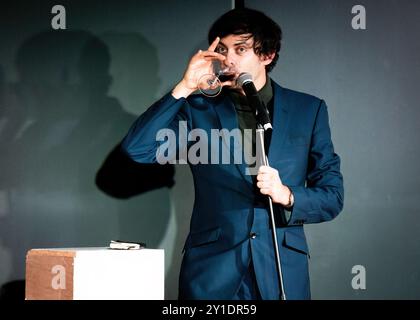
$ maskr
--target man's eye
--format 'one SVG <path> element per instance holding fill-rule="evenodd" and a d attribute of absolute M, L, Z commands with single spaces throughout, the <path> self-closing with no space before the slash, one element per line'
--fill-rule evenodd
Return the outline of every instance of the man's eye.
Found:
<path fill-rule="evenodd" d="M 225 53 L 226 49 L 222 47 L 217 47 L 216 50 L 217 53 L 222 53 L 220 54 Z"/>
<path fill-rule="evenodd" d="M 236 50 L 240 53 L 242 53 L 246 52 L 246 48 L 244 47 L 240 47 Z"/>

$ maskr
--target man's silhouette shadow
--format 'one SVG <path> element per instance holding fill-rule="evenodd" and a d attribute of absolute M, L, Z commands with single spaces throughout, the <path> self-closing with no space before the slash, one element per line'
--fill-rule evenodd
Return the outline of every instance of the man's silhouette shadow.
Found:
<path fill-rule="evenodd" d="M 125 110 L 118 99 L 107 94 L 115 81 L 111 72 L 114 59 L 122 64 L 125 58 L 114 54 L 130 51 L 139 60 L 125 60 L 128 70 L 132 67 L 133 88 L 139 83 L 147 84 L 135 92 L 141 91 L 145 101 L 152 101 L 157 90 L 158 81 L 153 80 L 158 71 L 156 50 L 139 34 L 106 34 L 103 40 L 85 31 L 46 32 L 35 35 L 24 42 L 18 50 L 16 64 L 19 77 L 16 83 L 1 88 L 14 104 L 18 121 L 9 138 L 1 140 L 7 162 L 3 164 L 4 174 L 1 189 L 10 196 L 10 211 L 0 217 L 1 244 L 11 255 L 8 279 L 22 279 L 24 273 L 26 252 L 31 248 L 44 247 L 107 246 L 110 240 L 118 238 L 143 241 L 151 248 L 158 246 L 166 230 L 170 212 L 169 191 L 157 188 L 173 185 L 174 168 L 170 166 L 141 165 L 133 162 L 118 151 L 118 144 L 136 117 Z M 97 187 L 104 191 L 117 199 L 106 196 Z M 114 88 L 115 95 L 121 92 Z M 108 47 L 115 44 L 115 48 Z"/>

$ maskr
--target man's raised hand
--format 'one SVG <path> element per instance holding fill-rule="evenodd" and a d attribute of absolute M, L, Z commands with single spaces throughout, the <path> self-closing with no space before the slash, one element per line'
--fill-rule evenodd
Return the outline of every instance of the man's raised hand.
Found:
<path fill-rule="evenodd" d="M 176 98 L 186 97 L 198 89 L 198 84 L 200 77 L 206 74 L 213 74 L 213 61 L 216 60 L 223 62 L 226 58 L 225 56 L 219 53 L 215 52 L 215 50 L 220 41 L 220 37 L 216 37 L 216 38 L 206 51 L 199 50 L 190 60 L 186 70 L 182 79 L 177 85 L 172 92 L 172 95 Z M 225 82 L 221 85 L 228 85 L 231 83 Z"/>

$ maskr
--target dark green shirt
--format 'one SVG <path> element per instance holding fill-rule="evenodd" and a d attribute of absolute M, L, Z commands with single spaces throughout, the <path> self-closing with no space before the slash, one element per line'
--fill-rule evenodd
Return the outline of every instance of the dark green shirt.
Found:
<path fill-rule="evenodd" d="M 255 156 L 255 139 L 256 121 L 254 112 L 249 105 L 246 96 L 241 94 L 238 90 L 229 90 L 229 94 L 234 104 L 236 110 L 239 128 L 242 132 L 242 136 L 247 140 L 244 145 L 244 155 L 247 160 L 251 156 Z M 259 92 L 262 101 L 270 110 L 269 105 L 270 107 L 272 103 L 273 93 L 273 89 L 271 83 L 271 79 L 267 77 L 267 80 L 265 84 Z M 253 131 L 251 137 L 248 135 L 244 135 L 244 129 L 249 129 Z M 246 148 L 246 147 L 251 145 L 252 149 Z M 248 165 L 252 166 L 254 164 L 249 164 L 249 160 L 247 162 Z"/>
<path fill-rule="evenodd" d="M 250 155 L 255 156 L 255 142 L 256 120 L 252 110 L 248 104 L 246 96 L 237 91 L 229 90 L 229 94 L 234 104 L 237 113 L 238 125 L 243 135 L 244 129 L 252 129 L 252 144 L 247 143 L 248 145 L 252 145 L 252 150 L 247 150 L 243 148 L 245 158 Z M 274 109 L 274 100 L 273 98 L 274 94 L 271 79 L 267 77 L 267 82 L 259 92 L 262 101 L 268 109 L 270 118 L 273 121 Z M 256 184 L 256 176 L 252 176 L 255 197 L 254 200 L 254 206 L 268 208 L 268 197 L 261 194 Z M 265 150 L 268 156 L 271 139 L 272 131 L 270 130 L 265 132 L 264 137 Z M 273 208 L 276 215 L 282 217 L 283 215 L 280 211 L 281 205 L 274 204 Z M 254 167 L 255 163 L 251 164 L 247 161 L 248 166 Z"/>

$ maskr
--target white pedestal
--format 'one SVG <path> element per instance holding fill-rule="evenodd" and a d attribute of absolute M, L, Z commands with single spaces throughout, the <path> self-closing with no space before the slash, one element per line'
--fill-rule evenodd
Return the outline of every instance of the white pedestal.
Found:
<path fill-rule="evenodd" d="M 26 262 L 26 299 L 57 299 L 61 300 L 108 299 L 164 300 L 164 250 L 158 249 L 123 250 L 113 250 L 106 248 L 64 248 L 62 249 L 33 249 L 28 252 Z"/>

